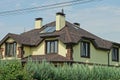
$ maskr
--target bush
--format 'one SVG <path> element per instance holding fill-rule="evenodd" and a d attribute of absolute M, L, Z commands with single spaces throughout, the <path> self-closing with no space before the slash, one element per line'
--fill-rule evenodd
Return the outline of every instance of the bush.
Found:
<path fill-rule="evenodd" d="M 54 67 L 52 64 L 44 62 L 44 61 L 41 63 L 29 61 L 25 66 L 25 68 L 24 69 L 28 71 L 30 73 L 32 73 L 33 77 L 33 79 L 42 80 L 52 80 L 54 73 L 53 71 Z"/>
<path fill-rule="evenodd" d="M 22 67 L 21 62 L 17 60 L 12 60 L 10 61 L 6 60 L 2 61 L 1 59 L 0 64 L 0 80 L 119 80 L 120 78 L 120 68 L 113 67 L 101 66 L 92 66 L 92 68 L 89 66 L 88 65 L 76 64 L 73 65 L 63 64 L 63 66 L 61 66 L 55 67 L 54 65 L 44 61 L 41 63 L 36 62 L 32 62 L 32 60 L 28 61 L 28 63 L 26 63 L 24 67 Z"/>
<path fill-rule="evenodd" d="M 21 62 L 17 60 L 1 60 L 0 63 L 0 80 L 31 80 L 28 78 L 32 78 L 27 74 L 29 73 L 22 69 L 22 67 Z"/>

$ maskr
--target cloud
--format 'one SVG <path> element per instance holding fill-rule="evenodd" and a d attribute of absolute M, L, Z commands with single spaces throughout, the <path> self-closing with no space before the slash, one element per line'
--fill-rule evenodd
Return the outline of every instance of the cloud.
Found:
<path fill-rule="evenodd" d="M 21 9 L 21 5 L 22 4 L 18 3 L 16 4 L 15 5 L 16 10 L 17 9 Z"/>
<path fill-rule="evenodd" d="M 112 39 L 117 41 L 120 42 L 120 37 L 118 37 L 120 33 L 120 7 L 110 6 L 111 5 L 107 6 L 101 6 L 93 7 L 85 8 L 78 10 L 72 9 L 74 10 L 70 12 L 72 13 L 68 12 L 68 17 L 67 17 L 71 22 L 75 22 L 75 21 L 80 23 L 81 24 L 81 28 L 85 29 L 99 36 L 103 36 L 102 37 L 104 36 L 104 38 L 111 39 L 112 41 Z M 109 34 L 110 34 L 111 34 L 110 37 Z M 106 36 L 104 35 L 108 35 L 108 36 Z"/>

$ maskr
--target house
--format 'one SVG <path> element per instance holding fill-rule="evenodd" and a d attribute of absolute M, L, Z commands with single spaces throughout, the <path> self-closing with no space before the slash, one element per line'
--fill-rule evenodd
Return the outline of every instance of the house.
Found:
<path fill-rule="evenodd" d="M 40 61 L 46 59 L 47 61 L 54 62 L 67 62 L 82 63 L 95 64 L 108 65 L 112 65 L 119 66 L 120 64 L 120 54 L 119 56 L 120 50 L 120 44 L 115 42 L 110 42 L 112 41 L 105 40 L 85 30 L 81 28 L 79 23 L 71 23 L 65 20 L 65 15 L 63 12 L 59 12 L 57 13 L 56 14 L 56 21 L 43 25 L 42 24 L 43 19 L 41 18 L 36 18 L 35 21 L 35 29 L 19 34 L 8 33 L 0 42 L 0 54 L 2 59 L 10 59 L 15 58 L 23 60 L 27 60 L 29 57 L 33 59 L 33 60 L 37 60 Z"/>

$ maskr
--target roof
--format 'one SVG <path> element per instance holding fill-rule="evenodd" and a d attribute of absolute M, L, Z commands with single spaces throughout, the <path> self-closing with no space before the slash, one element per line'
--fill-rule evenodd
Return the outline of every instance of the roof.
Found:
<path fill-rule="evenodd" d="M 66 22 L 65 28 L 64 26 L 61 30 L 47 33 L 40 33 L 42 30 L 49 26 L 55 27 L 55 22 L 56 24 L 55 20 L 54 22 L 49 23 L 43 26 L 42 28 L 38 29 L 34 29 L 27 32 L 25 32 L 21 34 L 17 35 L 19 34 L 12 34 L 10 33 L 4 37 L 0 43 L 0 46 L 7 38 L 11 37 L 12 38 L 19 43 L 25 45 L 32 46 L 36 46 L 40 44 L 46 37 L 53 37 L 57 39 L 62 41 L 62 42 L 66 44 L 69 43 L 77 44 L 80 41 L 84 39 L 87 39 L 91 41 L 96 48 L 108 50 L 112 47 L 113 43 L 113 42 L 106 40 L 103 39 L 83 29 L 79 27 L 75 27 L 77 26 L 67 21 Z M 116 44 L 120 46 L 120 44 L 118 43 L 114 43 Z"/>
<path fill-rule="evenodd" d="M 43 61 L 44 60 L 52 62 L 57 62 L 55 61 L 59 62 L 63 62 L 67 61 L 65 62 L 69 61 L 73 61 L 68 59 L 67 58 L 62 56 L 58 54 L 47 54 L 45 55 L 32 55 L 25 57 L 20 60 L 25 61 L 26 61 L 30 59 L 32 59 L 34 61 Z"/>

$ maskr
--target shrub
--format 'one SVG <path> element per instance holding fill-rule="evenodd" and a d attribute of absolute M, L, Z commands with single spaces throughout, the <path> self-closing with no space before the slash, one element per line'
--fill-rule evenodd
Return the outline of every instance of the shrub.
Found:
<path fill-rule="evenodd" d="M 29 73 L 22 69 L 22 67 L 21 62 L 18 60 L 1 60 L 0 63 L 0 80 L 30 80 L 27 78 L 32 78 L 27 74 Z"/>
<path fill-rule="evenodd" d="M 24 67 L 22 67 L 21 62 L 18 60 L 10 60 L 12 61 L 5 60 L 1 60 L 0 63 L 0 80 L 119 80 L 120 78 L 120 68 L 113 67 L 101 66 L 92 66 L 92 69 L 91 67 L 87 65 L 77 64 L 70 65 L 66 64 L 64 64 L 61 66 L 55 67 L 54 65 L 44 61 L 40 63 L 36 62 L 34 62 L 31 60 L 26 63 Z"/>
<path fill-rule="evenodd" d="M 52 80 L 54 74 L 52 73 L 54 73 L 53 70 L 54 66 L 52 64 L 44 62 L 44 61 L 41 63 L 29 61 L 25 66 L 25 68 L 24 69 L 28 71 L 30 73 L 32 73 L 33 77 L 33 79 L 42 80 Z"/>

